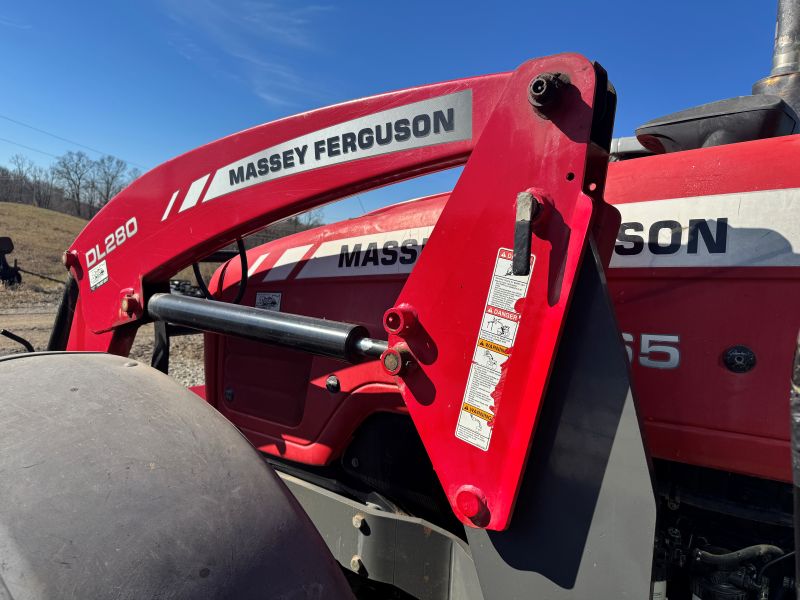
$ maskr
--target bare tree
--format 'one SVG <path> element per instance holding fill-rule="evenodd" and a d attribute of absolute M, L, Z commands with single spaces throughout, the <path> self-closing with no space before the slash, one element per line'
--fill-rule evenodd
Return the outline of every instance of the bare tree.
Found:
<path fill-rule="evenodd" d="M 12 172 L 13 192 L 12 201 L 20 203 L 31 203 L 32 193 L 30 182 L 30 175 L 35 165 L 29 158 L 20 154 L 16 154 L 10 157 L 9 162 L 13 168 Z"/>
<path fill-rule="evenodd" d="M 95 161 L 93 167 L 91 179 L 93 191 L 93 196 L 91 204 L 93 211 L 95 212 L 104 206 L 112 198 L 120 192 L 127 184 L 128 165 L 122 160 L 112 156 L 106 155 Z"/>
<path fill-rule="evenodd" d="M 56 189 L 54 169 L 52 167 L 46 168 L 39 166 L 35 166 L 31 171 L 29 175 L 33 190 L 33 201 L 36 206 L 42 208 L 51 208 L 54 193 Z"/>
<path fill-rule="evenodd" d="M 316 208 L 299 215 L 299 224 L 303 229 L 309 229 L 321 226 L 324 222 L 323 208 Z"/>
<path fill-rule="evenodd" d="M 82 207 L 87 197 L 90 193 L 92 174 L 94 167 L 94 162 L 83 151 L 74 152 L 70 151 L 58 158 L 53 168 L 53 172 L 58 183 L 62 185 L 67 196 L 72 203 L 76 216 L 82 216 Z"/>
<path fill-rule="evenodd" d="M 11 171 L 4 167 L 0 167 L 0 202 L 9 202 L 13 200 L 14 188 L 14 177 Z"/>

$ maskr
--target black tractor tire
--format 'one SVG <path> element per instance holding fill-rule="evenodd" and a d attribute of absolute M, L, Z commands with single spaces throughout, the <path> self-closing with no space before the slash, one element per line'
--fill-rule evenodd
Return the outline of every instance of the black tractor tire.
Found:
<path fill-rule="evenodd" d="M 107 598 L 124 599 L 273 598 L 301 600 L 353 597 L 343 576 L 320 536 L 287 488 L 242 435 L 206 402 L 165 375 L 137 361 L 111 355 L 88 353 L 42 353 L 9 356 L 0 361 L 0 600 L 81 599 Z"/>

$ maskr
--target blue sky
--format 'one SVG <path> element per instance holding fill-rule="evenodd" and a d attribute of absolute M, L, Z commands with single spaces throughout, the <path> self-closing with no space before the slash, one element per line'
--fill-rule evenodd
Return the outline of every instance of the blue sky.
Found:
<path fill-rule="evenodd" d="M 777 1 L 768 0 L 694 0 L 650 1 L 528 0 L 520 3 L 486 2 L 297 2 L 242 0 L 51 1 L 47 2 L 5 2 L 0 5 L 0 118 L 0 137 L 56 156 L 68 150 L 86 149 L 12 122 L 18 121 L 121 158 L 145 170 L 204 143 L 251 126 L 332 103 L 414 85 L 512 69 L 528 58 L 566 51 L 580 52 L 606 67 L 619 95 L 615 135 L 631 135 L 636 126 L 651 118 L 705 102 L 749 93 L 752 83 L 769 72 Z M 325 210 L 329 220 L 353 216 L 387 203 L 452 187 L 456 173 L 444 173 L 344 201 Z M 0 140 L 0 165 L 19 152 L 44 165 L 51 157 Z"/>

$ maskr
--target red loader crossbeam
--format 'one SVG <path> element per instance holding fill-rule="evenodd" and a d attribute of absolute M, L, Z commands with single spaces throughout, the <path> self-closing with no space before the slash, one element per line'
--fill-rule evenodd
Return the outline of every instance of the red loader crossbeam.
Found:
<path fill-rule="evenodd" d="M 529 61 L 513 72 L 418 87 L 333 106 L 259 126 L 206 145 L 153 169 L 120 194 L 93 219 L 65 255 L 65 262 L 80 288 L 67 346 L 68 350 L 98 350 L 127 355 L 139 324 L 157 315 L 151 300 L 173 274 L 218 249 L 277 220 L 361 191 L 465 163 L 465 168 L 421 256 L 393 308 L 387 306 L 385 324 L 389 337 L 382 364 L 396 377 L 405 402 L 456 515 L 467 525 L 499 531 L 508 528 L 578 270 L 592 233 L 606 259 L 616 230 L 614 212 L 602 200 L 615 98 L 600 67 L 579 56 L 567 54 Z M 259 320 L 250 309 L 219 303 L 207 316 L 244 315 Z M 303 333 L 295 327 L 283 339 L 288 346 Z M 191 324 L 200 329 L 220 331 L 198 319 Z M 241 277 L 241 267 L 233 260 L 228 273 Z M 361 342 L 383 350 L 379 341 Z"/>

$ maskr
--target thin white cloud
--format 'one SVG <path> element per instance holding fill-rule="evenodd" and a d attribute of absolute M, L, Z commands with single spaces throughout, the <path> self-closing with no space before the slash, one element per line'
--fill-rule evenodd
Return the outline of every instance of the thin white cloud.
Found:
<path fill-rule="evenodd" d="M 0 26 L 23 30 L 27 30 L 32 28 L 32 25 L 24 23 L 19 22 L 6 17 L 0 14 Z"/>
<path fill-rule="evenodd" d="M 288 101 L 283 97 L 274 95 L 266 91 L 260 91 L 256 90 L 255 93 L 259 98 L 268 104 L 273 105 L 291 105 L 292 103 Z"/>
<path fill-rule="evenodd" d="M 313 28 L 315 19 L 330 8 L 322 5 L 298 6 L 248 0 L 196 0 L 189 2 L 178 0 L 162 0 L 165 11 L 178 28 L 170 34 L 169 42 L 185 59 L 198 62 L 216 71 L 223 70 L 213 53 L 220 53 L 234 64 L 234 71 L 225 70 L 226 75 L 245 81 L 253 94 L 272 105 L 290 105 L 297 96 L 319 96 L 319 91 L 285 62 L 278 59 L 275 55 L 290 52 L 313 52 L 318 49 Z"/>

